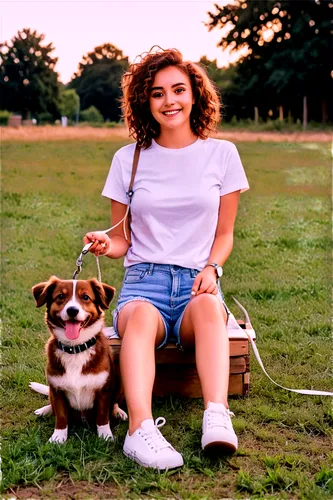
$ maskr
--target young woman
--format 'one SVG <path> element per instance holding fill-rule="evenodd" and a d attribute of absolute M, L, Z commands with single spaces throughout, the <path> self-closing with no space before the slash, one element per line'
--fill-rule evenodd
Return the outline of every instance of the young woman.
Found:
<path fill-rule="evenodd" d="M 152 420 L 152 392 L 155 374 L 154 350 L 172 339 L 183 349 L 195 347 L 196 363 L 203 393 L 204 405 L 202 448 L 217 447 L 223 452 L 235 452 L 238 444 L 232 425 L 227 402 L 229 374 L 229 346 L 226 325 L 228 313 L 218 281 L 233 245 L 233 232 L 240 192 L 248 189 L 248 184 L 236 147 L 230 142 L 208 137 L 219 121 L 220 102 L 213 85 L 202 68 L 193 63 L 184 61 L 180 52 L 172 49 L 147 54 L 129 68 L 122 80 L 124 116 L 131 135 L 141 148 L 138 168 L 134 182 L 131 209 L 131 227 L 126 229 L 132 240 L 127 241 L 121 224 L 111 232 L 111 238 L 101 232 L 87 233 L 85 243 L 94 242 L 90 249 L 96 256 L 105 255 L 114 259 L 125 256 L 125 276 L 114 318 L 114 328 L 122 340 L 120 359 L 121 374 L 129 415 L 129 428 L 124 445 L 124 453 L 141 465 L 162 470 L 183 465 L 183 457 L 164 438 L 158 428 L 165 423 L 164 419 Z M 112 225 L 124 218 L 128 202 L 127 190 L 130 182 L 135 143 L 119 149 L 114 156 L 109 174 L 102 194 L 111 199 Z"/>

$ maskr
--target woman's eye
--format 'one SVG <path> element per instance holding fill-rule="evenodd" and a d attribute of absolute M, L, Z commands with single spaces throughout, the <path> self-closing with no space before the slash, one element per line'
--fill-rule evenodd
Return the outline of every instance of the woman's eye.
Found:
<path fill-rule="evenodd" d="M 162 96 L 163 94 L 160 92 L 156 92 L 152 94 L 153 99 L 154 98 L 158 98 Z"/>
<path fill-rule="evenodd" d="M 86 301 L 90 300 L 90 299 L 89 295 L 85 294 L 84 294 L 82 298 L 84 298 L 82 299 Z"/>
<path fill-rule="evenodd" d="M 177 93 L 181 93 L 185 91 L 185 89 L 183 88 L 177 88 L 175 92 Z"/>

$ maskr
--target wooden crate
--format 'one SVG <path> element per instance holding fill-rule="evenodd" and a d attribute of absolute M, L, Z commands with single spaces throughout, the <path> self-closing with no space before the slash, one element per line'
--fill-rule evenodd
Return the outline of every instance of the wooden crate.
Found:
<path fill-rule="evenodd" d="M 168 343 L 164 348 L 156 350 L 155 354 L 156 364 L 156 374 L 153 392 L 153 396 L 165 396 L 171 393 L 184 397 L 197 398 L 202 397 L 201 387 L 195 364 L 195 355 L 194 351 L 180 351 L 175 344 Z M 249 340 L 245 332 L 245 328 L 254 339 L 255 333 L 251 325 L 239 320 L 233 322 L 229 320 L 228 332 L 229 336 L 230 358 L 229 396 L 245 396 L 248 394 L 250 381 L 250 365 Z M 121 342 L 118 338 L 110 338 L 109 342 L 113 352 L 116 363 L 119 361 L 119 354 L 121 346 Z M 105 334 L 110 337 L 113 336 L 113 328 L 105 328 Z"/>

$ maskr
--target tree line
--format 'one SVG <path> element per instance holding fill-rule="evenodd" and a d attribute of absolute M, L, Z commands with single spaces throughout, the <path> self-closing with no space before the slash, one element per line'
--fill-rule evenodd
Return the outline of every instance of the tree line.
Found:
<path fill-rule="evenodd" d="M 239 54 L 238 62 L 226 68 L 219 68 L 216 61 L 210 61 L 204 56 L 198 63 L 206 67 L 209 75 L 216 85 L 222 97 L 224 119 L 228 121 L 240 119 L 270 119 L 311 120 L 321 122 L 333 121 L 332 90 L 333 75 L 332 58 L 332 26 L 333 0 L 279 0 L 238 0 L 222 7 L 215 5 L 215 12 L 209 12 L 208 30 L 217 29 L 221 30 L 220 48 Z M 109 43 L 103 44 L 84 56 L 70 82 L 65 86 L 60 82 L 55 68 L 57 60 L 52 54 L 54 50 L 52 43 L 45 45 L 44 35 L 27 28 L 18 32 L 11 40 L 0 45 L 0 109 L 22 114 L 27 119 L 34 117 L 39 121 L 52 121 L 64 115 L 75 122 L 80 115 L 88 121 L 106 121 L 117 122 L 121 119 L 120 98 L 120 79 L 130 62 L 120 49 Z"/>

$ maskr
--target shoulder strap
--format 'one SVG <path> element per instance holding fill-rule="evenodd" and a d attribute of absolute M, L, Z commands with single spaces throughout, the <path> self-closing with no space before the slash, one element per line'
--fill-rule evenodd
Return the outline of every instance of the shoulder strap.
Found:
<path fill-rule="evenodd" d="M 136 146 L 133 159 L 132 169 L 131 178 L 128 190 L 128 195 L 131 202 L 131 199 L 133 195 L 133 190 L 132 190 L 136 173 L 138 165 L 140 153 L 140 148 L 137 143 Z"/>

